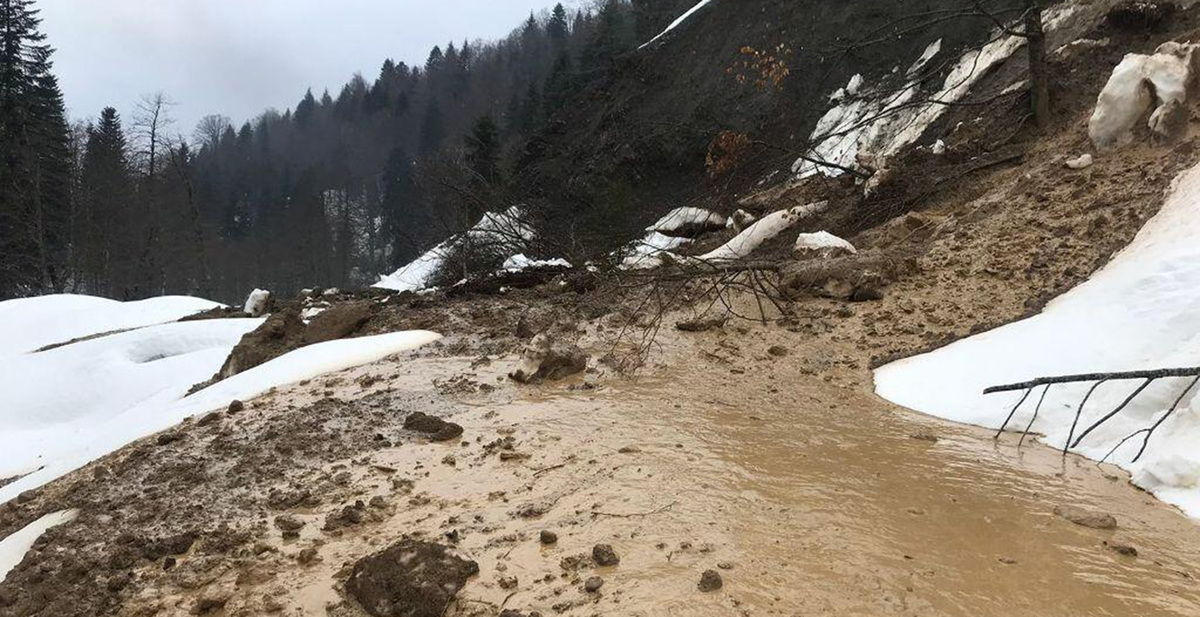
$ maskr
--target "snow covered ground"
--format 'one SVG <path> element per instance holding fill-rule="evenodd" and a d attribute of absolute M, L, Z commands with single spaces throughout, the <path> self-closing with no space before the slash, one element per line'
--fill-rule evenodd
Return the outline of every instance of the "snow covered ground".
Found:
<path fill-rule="evenodd" d="M 163 298 L 127 304 L 75 296 L 48 296 L 0 303 L 2 333 L 0 389 L 0 479 L 28 474 L 0 489 L 0 503 L 39 486 L 139 438 L 167 428 L 190 416 L 222 407 L 235 399 L 248 399 L 272 387 L 365 363 L 434 341 L 440 336 L 430 332 L 404 332 L 337 341 L 304 347 L 185 398 L 188 388 L 213 376 L 242 336 L 262 323 L 262 319 L 221 319 L 152 325 L 170 316 L 177 317 L 217 304 L 189 298 Z M 145 326 L 36 353 L 28 352 L 49 343 L 121 328 L 131 328 Z M 16 323 L 26 328 L 10 331 Z"/>
<path fill-rule="evenodd" d="M 661 38 L 673 30 L 678 27 L 695 13 L 713 0 L 701 0 L 676 19 L 670 24 L 660 33 L 647 42 L 642 44 L 639 49 L 645 48 Z"/>
<path fill-rule="evenodd" d="M 1040 315 L 954 343 L 944 349 L 884 366 L 875 373 L 877 393 L 895 403 L 940 417 L 988 427 L 999 427 L 1022 393 L 982 395 L 983 388 L 1045 376 L 1200 365 L 1200 211 L 1200 170 L 1199 166 L 1179 175 L 1161 211 L 1143 227 L 1133 242 L 1088 281 L 1048 305 Z M 1155 432 L 1141 461 L 1131 462 L 1141 445 L 1141 438 L 1131 439 L 1108 459 L 1131 471 L 1133 482 L 1196 517 L 1200 514 L 1200 400 L 1194 388 L 1185 395 L 1179 409 Z M 1191 382 L 1190 378 L 1158 380 L 1121 413 L 1089 435 L 1074 451 L 1099 461 L 1127 435 L 1152 425 Z M 1051 446 L 1062 448 L 1078 407 L 1090 384 L 1053 386 L 1050 390 L 1032 427 Z M 1117 407 L 1141 382 L 1119 381 L 1102 384 L 1087 402 L 1078 426 L 1085 427 Z M 1023 428 L 1032 416 L 1036 400 L 1028 400 L 1009 426 Z M 1041 396 L 1040 387 L 1029 399 Z"/>
<path fill-rule="evenodd" d="M 19 299 L 0 302 L 0 358 L 91 335 L 175 321 L 188 315 L 222 306 L 218 303 L 193 297 L 167 296 L 132 302 L 125 302 L 88 296 L 62 294 Z"/>

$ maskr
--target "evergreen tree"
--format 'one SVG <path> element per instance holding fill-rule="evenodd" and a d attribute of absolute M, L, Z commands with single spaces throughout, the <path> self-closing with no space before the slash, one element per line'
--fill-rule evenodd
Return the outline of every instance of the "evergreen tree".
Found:
<path fill-rule="evenodd" d="M 564 107 L 567 100 L 574 90 L 575 78 L 574 67 L 568 52 L 564 50 L 560 54 L 546 83 L 544 95 L 546 111 L 546 116 L 549 117 Z"/>
<path fill-rule="evenodd" d="M 80 260 L 89 292 L 113 296 L 125 296 L 130 284 L 131 250 L 124 233 L 129 222 L 129 204 L 133 193 L 127 145 L 120 118 L 115 109 L 109 107 L 102 111 L 99 122 L 89 133 L 81 174 L 81 238 L 86 249 Z"/>
<path fill-rule="evenodd" d="M 558 2 L 553 9 L 547 27 L 547 32 L 551 41 L 556 49 L 560 49 L 566 43 L 569 34 L 566 11 L 562 4 Z"/>
<path fill-rule="evenodd" d="M 70 183 L 66 176 L 70 168 L 66 146 L 68 138 L 61 93 L 51 71 L 51 49 L 38 29 L 40 20 L 31 0 L 2 0 L 0 4 L 0 298 L 57 288 L 65 231 L 63 227 L 70 201 L 63 187 Z"/>
<path fill-rule="evenodd" d="M 420 155 L 427 156 L 434 154 L 439 148 L 445 138 L 444 118 L 440 106 L 436 100 L 431 100 L 428 104 L 421 128 L 420 145 Z"/>
<path fill-rule="evenodd" d="M 499 164 L 501 144 L 499 129 L 491 114 L 485 114 L 477 119 L 473 126 L 471 134 L 465 139 L 467 161 L 472 170 L 483 180 L 489 184 L 494 185 L 499 182 Z"/>
<path fill-rule="evenodd" d="M 317 105 L 315 98 L 310 87 L 307 91 L 304 97 L 297 106 L 294 116 L 296 124 L 302 128 L 307 128 L 310 124 L 315 113 Z"/>

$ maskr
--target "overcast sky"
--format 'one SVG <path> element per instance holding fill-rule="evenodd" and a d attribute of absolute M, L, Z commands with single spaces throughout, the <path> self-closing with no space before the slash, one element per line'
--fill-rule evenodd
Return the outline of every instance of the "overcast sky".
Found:
<path fill-rule="evenodd" d="M 432 45 L 454 41 L 501 38 L 511 32 L 532 10 L 542 11 L 555 0 L 39 0 L 44 30 L 57 52 L 53 58 L 72 118 L 93 117 L 110 104 L 127 116 L 140 95 L 161 91 L 179 103 L 174 112 L 180 131 L 189 135 L 199 117 L 211 113 L 228 114 L 237 124 L 253 117 L 269 106 L 282 110 L 295 106 L 308 86 L 318 95 L 328 87 L 334 94 L 356 71 L 373 80 L 385 58 L 423 64 Z M 576 0 L 563 3 L 569 7 L 582 4 Z"/>

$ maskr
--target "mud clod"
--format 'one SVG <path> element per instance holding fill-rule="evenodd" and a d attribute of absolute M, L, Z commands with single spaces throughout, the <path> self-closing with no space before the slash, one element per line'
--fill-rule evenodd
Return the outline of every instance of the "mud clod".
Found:
<path fill-rule="evenodd" d="M 1118 525 L 1116 518 L 1109 514 L 1089 511 L 1078 507 L 1070 506 L 1057 506 L 1054 511 L 1056 515 L 1078 525 L 1095 529 L 1108 530 L 1116 529 Z"/>
<path fill-rule="evenodd" d="M 480 571 L 477 563 L 450 554 L 445 546 L 416 540 L 406 539 L 376 554 L 364 558 L 355 563 L 345 588 L 368 613 L 377 617 L 440 617 L 469 578 Z"/>
<path fill-rule="evenodd" d="M 558 537 L 556 533 L 548 530 L 541 530 L 539 537 L 540 542 L 545 545 L 551 545 L 557 543 Z"/>
<path fill-rule="evenodd" d="M 464 434 L 461 426 L 421 412 L 414 412 L 407 417 L 404 424 L 404 429 L 431 435 L 431 440 L 436 442 L 452 440 Z"/>
<path fill-rule="evenodd" d="M 698 589 L 703 592 L 710 592 L 718 590 L 723 587 L 723 580 L 720 574 L 715 570 L 710 569 L 703 572 L 698 585 Z"/>
<path fill-rule="evenodd" d="M 585 591 L 589 593 L 597 593 L 604 584 L 604 579 L 598 576 L 588 577 L 584 585 Z"/>
<path fill-rule="evenodd" d="M 620 558 L 613 549 L 611 545 L 605 544 L 598 544 L 593 547 L 592 556 L 597 565 L 602 566 L 614 566 L 620 564 Z"/>

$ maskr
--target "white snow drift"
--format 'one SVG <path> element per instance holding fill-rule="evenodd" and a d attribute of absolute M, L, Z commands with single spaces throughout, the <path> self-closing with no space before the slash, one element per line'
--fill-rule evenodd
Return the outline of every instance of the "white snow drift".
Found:
<path fill-rule="evenodd" d="M 502 266 L 502 270 L 509 272 L 521 272 L 525 270 L 537 268 L 571 268 L 571 263 L 562 258 L 544 259 L 532 259 L 523 254 L 519 254 L 509 257 Z"/>
<path fill-rule="evenodd" d="M 623 257 L 620 265 L 620 269 L 631 270 L 652 269 L 663 265 L 664 257 L 669 259 L 673 250 L 692 243 L 692 239 L 683 237 L 669 236 L 656 231 L 650 231 L 645 237 L 632 243 L 623 250 Z"/>
<path fill-rule="evenodd" d="M 218 303 L 192 297 L 168 296 L 132 302 L 125 302 L 88 296 L 62 294 L 12 300 L 0 302 L 0 358 L 31 351 L 47 346 L 89 336 L 174 321 L 189 315 L 222 306 Z"/>
<path fill-rule="evenodd" d="M 1168 137 L 1186 127 L 1188 113 L 1185 104 L 1189 89 L 1196 78 L 1200 54 L 1196 53 L 1197 45 L 1168 42 L 1160 46 L 1153 55 L 1127 54 L 1115 69 L 1099 96 L 1095 110 L 1089 122 L 1089 135 L 1096 147 L 1103 150 L 1119 148 L 1131 142 L 1133 138 L 1132 130 L 1153 105 L 1148 124 L 1151 130 L 1159 136 Z"/>
<path fill-rule="evenodd" d="M 24 333 L 15 345 L 6 339 L 0 357 L 5 367 L 0 372 L 0 478 L 24 476 L 0 489 L 0 503 L 60 476 L 141 437 L 167 428 L 187 417 L 251 397 L 273 387 L 374 360 L 430 342 L 439 336 L 428 332 L 406 332 L 323 343 L 299 349 L 185 398 L 188 388 L 213 376 L 241 337 L 263 322 L 259 319 L 221 319 L 151 325 L 33 353 L 26 350 L 41 347 L 44 342 L 89 335 L 92 330 L 108 331 L 112 326 L 154 322 L 180 308 L 211 307 L 216 303 L 179 298 L 124 304 L 77 297 L 46 297 L 0 303 L 3 324 L 24 323 L 35 329 Z M 45 319 L 46 315 L 92 316 L 66 322 Z M 122 316 L 121 306 L 130 312 Z"/>
<path fill-rule="evenodd" d="M 524 209 L 520 206 L 514 206 L 502 213 L 486 213 L 476 225 L 467 231 L 453 236 L 390 275 L 384 276 L 373 287 L 398 291 L 419 291 L 428 287 L 433 277 L 445 264 L 454 251 L 468 244 L 485 248 L 489 250 L 502 251 L 512 254 L 525 250 L 527 244 L 535 238 L 534 230 L 524 221 Z"/>
<path fill-rule="evenodd" d="M 1162 209 L 1112 262 L 1083 284 L 1049 304 L 1040 315 L 956 343 L 935 352 L 886 365 L 875 373 L 878 394 L 899 404 L 937 416 L 988 427 L 999 427 L 1021 393 L 981 395 L 986 386 L 1018 382 L 1042 376 L 1200 365 L 1200 221 L 1200 170 L 1197 166 L 1178 177 Z M 1155 432 L 1141 461 L 1131 462 L 1142 443 L 1138 437 L 1118 448 L 1109 460 L 1131 470 L 1134 483 L 1200 517 L 1200 399 L 1194 389 L 1185 396 L 1178 410 Z M 1154 383 L 1126 409 L 1091 434 L 1073 451 L 1100 460 L 1128 434 L 1152 425 L 1184 390 L 1190 379 L 1165 379 Z M 1063 447 L 1077 408 L 1090 384 L 1052 386 L 1033 426 L 1050 446 Z M 1087 403 L 1075 434 L 1115 408 L 1141 381 L 1121 381 L 1102 384 Z M 1009 426 L 1024 428 L 1030 419 L 1036 402 L 1030 399 Z M 1041 396 L 1040 387 L 1030 398 Z"/>

